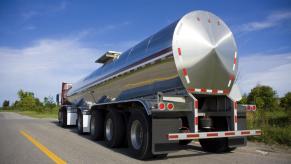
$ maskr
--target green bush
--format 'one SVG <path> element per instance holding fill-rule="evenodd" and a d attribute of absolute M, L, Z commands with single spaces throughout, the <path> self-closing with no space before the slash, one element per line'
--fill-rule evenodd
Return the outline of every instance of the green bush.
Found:
<path fill-rule="evenodd" d="M 271 111 L 267 111 L 260 109 L 259 109 L 255 112 L 248 112 L 247 115 L 247 127 L 250 129 L 262 129 L 263 133 L 261 136 L 253 137 L 249 137 L 250 140 L 253 140 L 263 142 L 269 144 L 279 144 L 291 146 L 291 133 L 290 116 L 287 112 L 279 109 Z"/>

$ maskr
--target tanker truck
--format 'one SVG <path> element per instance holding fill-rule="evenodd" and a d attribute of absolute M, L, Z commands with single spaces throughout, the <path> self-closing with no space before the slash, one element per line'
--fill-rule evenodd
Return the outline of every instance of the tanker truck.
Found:
<path fill-rule="evenodd" d="M 101 65 L 98 69 L 74 84 L 62 83 L 61 106 L 59 110 L 59 122 L 60 126 L 76 125 L 79 134 L 87 133 L 94 140 L 104 140 L 107 147 L 114 148 L 127 146 L 133 157 L 140 159 L 146 159 L 154 157 L 165 157 L 169 153 L 183 149 L 194 140 L 199 141 L 203 151 L 220 153 L 231 151 L 237 147 L 246 145 L 246 136 L 252 136 L 261 135 L 261 130 L 257 129 L 251 130 L 246 129 L 246 111 L 256 111 L 256 106 L 250 105 L 236 104 L 242 98 L 236 81 L 238 70 L 238 56 L 236 43 L 233 34 L 223 20 L 208 11 L 192 11 L 181 18 L 122 53 L 114 51 L 109 51 L 100 56 L 95 62 Z"/>

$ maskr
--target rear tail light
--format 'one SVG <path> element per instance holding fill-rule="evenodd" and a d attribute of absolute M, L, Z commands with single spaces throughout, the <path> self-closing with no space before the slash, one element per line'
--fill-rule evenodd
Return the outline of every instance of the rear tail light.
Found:
<path fill-rule="evenodd" d="M 161 102 L 160 104 L 159 102 L 159 110 L 165 110 L 165 104 Z"/>
<path fill-rule="evenodd" d="M 167 106 L 168 111 L 169 110 L 173 110 L 174 108 L 174 104 L 172 103 L 168 103 Z"/>

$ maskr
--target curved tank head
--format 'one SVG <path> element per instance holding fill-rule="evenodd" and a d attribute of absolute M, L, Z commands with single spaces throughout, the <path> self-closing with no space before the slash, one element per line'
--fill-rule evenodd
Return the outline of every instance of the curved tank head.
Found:
<path fill-rule="evenodd" d="M 237 47 L 232 33 L 226 24 L 218 17 L 210 12 L 202 11 L 194 11 L 187 14 L 179 20 L 175 29 L 172 42 L 172 46 L 175 63 L 180 77 L 185 88 L 191 92 L 202 92 L 221 93 L 228 94 L 230 91 L 234 82 L 237 72 Z"/>

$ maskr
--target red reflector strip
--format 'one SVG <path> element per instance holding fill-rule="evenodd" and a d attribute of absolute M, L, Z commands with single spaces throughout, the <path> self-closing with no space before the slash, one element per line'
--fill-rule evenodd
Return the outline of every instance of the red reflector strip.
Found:
<path fill-rule="evenodd" d="M 181 50 L 182 49 L 178 48 L 178 55 L 182 56 L 181 55 Z"/>
<path fill-rule="evenodd" d="M 218 90 L 216 89 L 212 89 L 212 93 L 215 94 L 219 93 L 218 92 Z"/>
<path fill-rule="evenodd" d="M 197 99 L 194 103 L 194 108 L 198 109 L 198 102 Z"/>
<path fill-rule="evenodd" d="M 261 133 L 261 131 L 256 131 L 255 133 L 258 135 L 262 134 Z"/>
<path fill-rule="evenodd" d="M 168 135 L 168 139 L 178 139 L 178 135 Z"/>
<path fill-rule="evenodd" d="M 235 65 L 237 61 L 235 57 L 234 59 L 234 63 Z"/>
<path fill-rule="evenodd" d="M 235 132 L 225 132 L 225 136 L 235 135 Z"/>
<path fill-rule="evenodd" d="M 206 89 L 205 88 L 201 88 L 201 92 L 206 92 Z"/>
<path fill-rule="evenodd" d="M 237 102 L 234 102 L 234 108 L 237 109 L 238 105 L 237 107 Z"/>
<path fill-rule="evenodd" d="M 237 123 L 238 120 L 236 115 L 234 118 L 234 122 Z"/>
<path fill-rule="evenodd" d="M 198 125 L 198 117 L 195 117 L 194 120 L 194 124 L 197 125 Z"/>
<path fill-rule="evenodd" d="M 195 92 L 195 88 L 188 88 L 188 92 Z"/>
<path fill-rule="evenodd" d="M 183 69 L 183 75 L 186 76 L 188 75 L 187 71 L 184 67 Z"/>
<path fill-rule="evenodd" d="M 207 133 L 208 138 L 209 137 L 218 136 L 218 133 Z"/>
<path fill-rule="evenodd" d="M 250 134 L 250 131 L 243 131 L 242 130 L 241 135 L 245 135 Z"/>
<path fill-rule="evenodd" d="M 199 134 L 187 134 L 187 138 L 198 138 L 199 136 Z"/>
<path fill-rule="evenodd" d="M 224 95 L 225 94 L 228 94 L 229 92 L 229 90 L 223 90 Z"/>
<path fill-rule="evenodd" d="M 235 78 L 234 74 L 233 76 L 232 74 L 230 77 L 230 81 L 231 79 L 233 81 Z"/>

